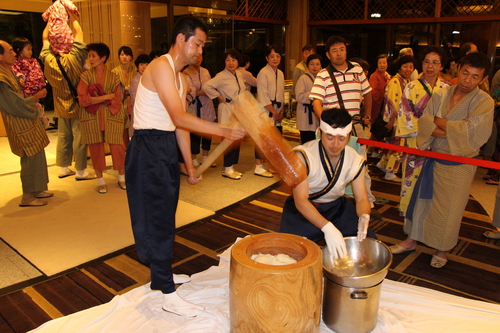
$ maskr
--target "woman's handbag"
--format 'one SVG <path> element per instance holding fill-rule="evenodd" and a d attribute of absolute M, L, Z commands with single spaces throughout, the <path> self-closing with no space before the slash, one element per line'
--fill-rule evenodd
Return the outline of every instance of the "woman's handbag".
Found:
<path fill-rule="evenodd" d="M 370 130 L 373 135 L 380 141 L 387 137 L 389 137 L 392 135 L 393 129 L 388 129 L 385 127 L 388 123 L 383 120 L 383 115 L 381 114 L 380 113 L 378 117 L 377 117 L 372 125 Z"/>

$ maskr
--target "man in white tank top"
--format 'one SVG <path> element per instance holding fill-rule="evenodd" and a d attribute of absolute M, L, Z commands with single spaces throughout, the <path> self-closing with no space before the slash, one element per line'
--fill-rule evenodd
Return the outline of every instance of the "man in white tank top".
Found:
<path fill-rule="evenodd" d="M 193 17 L 183 17 L 176 22 L 171 35 L 172 45 L 168 54 L 157 58 L 150 63 L 141 78 L 137 92 L 134 108 L 134 134 L 127 149 L 126 162 L 126 186 L 133 231 L 138 254 L 142 262 L 150 263 L 151 275 L 151 289 L 161 291 L 164 295 L 162 307 L 165 311 L 181 316 L 196 317 L 203 307 L 186 301 L 179 297 L 175 291 L 174 278 L 171 265 L 173 253 L 175 230 L 175 217 L 180 185 L 177 145 L 185 161 L 188 174 L 188 180 L 192 185 L 197 183 L 202 179 L 194 177 L 194 168 L 192 164 L 189 131 L 196 130 L 197 132 L 220 136 L 233 140 L 242 139 L 245 133 L 241 130 L 233 130 L 221 127 L 216 123 L 203 120 L 185 112 L 186 86 L 179 72 L 187 65 L 194 64 L 202 53 L 206 40 L 207 29 L 202 22 Z M 189 277 L 175 276 L 181 278 L 186 282 Z"/>
<path fill-rule="evenodd" d="M 352 118 L 345 109 L 329 109 L 322 112 L 320 125 L 321 139 L 310 141 L 305 144 L 295 148 L 308 170 L 308 178 L 293 189 L 293 196 L 289 197 L 284 205 L 280 228 L 280 232 L 290 233 L 306 237 L 314 241 L 319 241 L 324 237 L 331 255 L 335 258 L 345 256 L 347 248 L 343 237 L 356 236 L 360 242 L 368 236 L 376 239 L 375 233 L 368 229 L 371 209 L 366 189 L 364 175 L 366 164 L 364 157 L 359 154 L 351 147 L 347 146 L 352 128 Z M 356 207 L 344 196 L 345 188 L 351 182 L 356 203 Z"/>

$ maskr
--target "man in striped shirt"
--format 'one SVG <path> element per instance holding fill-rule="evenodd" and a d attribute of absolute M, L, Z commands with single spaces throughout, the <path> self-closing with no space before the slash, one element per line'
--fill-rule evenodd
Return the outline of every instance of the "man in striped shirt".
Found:
<path fill-rule="evenodd" d="M 345 38 L 338 36 L 332 36 L 327 41 L 325 45 L 326 55 L 330 61 L 328 67 L 321 70 L 316 77 L 309 98 L 312 100 L 313 110 L 320 120 L 323 110 L 334 108 L 345 108 L 351 116 L 361 115 L 361 103 L 363 98 L 364 114 L 362 121 L 366 125 L 370 124 L 372 104 L 372 89 L 361 66 L 354 62 L 347 61 L 347 48 Z M 365 172 L 365 181 L 369 200 L 372 208 L 374 207 L 375 198 L 371 192 L 371 179 L 367 172 Z M 354 124 L 353 129 L 353 136 L 360 136 L 362 130 L 362 126 Z M 359 154 L 366 156 L 366 146 L 356 147 L 350 143 L 349 145 L 357 149 Z M 377 219 L 381 218 L 380 213 L 372 209 L 372 216 Z M 337 90 L 330 74 L 330 72 L 337 83 L 340 94 L 340 99 L 337 94 Z"/>
<path fill-rule="evenodd" d="M 339 36 L 331 36 L 326 43 L 326 54 L 331 63 L 329 64 L 328 68 L 322 69 L 317 75 L 309 96 L 312 101 L 314 111 L 320 120 L 322 110 L 333 108 L 341 108 L 337 93 L 328 69 L 329 68 L 337 81 L 345 109 L 352 115 L 360 114 L 361 96 L 364 96 L 364 113 L 367 125 L 370 119 L 372 102 L 371 87 L 360 65 L 356 63 L 347 62 L 347 51 L 345 39 Z"/>
<path fill-rule="evenodd" d="M 83 32 L 81 27 L 74 14 L 69 12 L 70 24 L 75 32 L 75 38 L 71 49 L 69 53 L 63 53 L 55 54 L 51 49 L 48 37 L 48 27 L 46 27 L 42 34 L 43 46 L 40 56 L 40 60 L 44 63 L 44 74 L 51 85 L 53 90 L 54 108 L 55 114 L 58 118 L 58 138 L 56 156 L 56 165 L 60 167 L 59 178 L 64 178 L 68 176 L 75 175 L 75 180 L 95 179 L 95 176 L 90 176 L 86 170 L 87 164 L 87 145 L 81 145 L 81 139 L 80 124 L 78 116 L 80 112 L 80 107 L 59 66 L 58 60 L 64 69 L 76 92 L 76 88 L 80 79 L 80 75 L 84 69 L 83 65 L 87 57 L 86 45 L 83 41 Z M 69 168 L 72 164 L 73 154 L 75 159 L 76 176 L 74 171 Z"/>

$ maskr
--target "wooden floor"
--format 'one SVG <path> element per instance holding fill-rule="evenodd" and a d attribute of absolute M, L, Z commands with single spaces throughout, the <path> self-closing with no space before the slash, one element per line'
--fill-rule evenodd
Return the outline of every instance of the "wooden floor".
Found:
<path fill-rule="evenodd" d="M 149 268 L 140 262 L 133 247 L 103 260 L 99 260 L 77 270 L 9 294 L 0 298 L 0 332 L 25 332 L 35 328 L 51 319 L 66 315 L 108 302 L 114 297 L 149 282 Z M 425 287 L 456 295 L 500 304 L 498 285 L 500 278 L 500 241 L 488 240 L 481 233 L 491 228 L 490 219 L 482 207 L 471 196 L 463 219 L 458 246 L 450 253 L 448 264 L 442 269 L 433 269 L 429 265 L 433 250 L 421 244 L 415 252 L 395 256 L 387 278 Z M 246 200 L 221 211 L 214 217 L 190 224 L 178 230 L 175 241 L 174 273 L 191 274 L 200 272 L 218 263 L 217 254 L 229 247 L 237 237 L 278 230 L 282 206 L 290 190 L 284 185 L 277 184 Z M 404 239 L 403 222 L 397 211 L 399 196 L 399 185 L 374 179 L 372 189 L 377 199 L 376 208 L 384 215 L 382 220 L 372 221 L 371 225 L 379 239 L 390 245 Z"/>

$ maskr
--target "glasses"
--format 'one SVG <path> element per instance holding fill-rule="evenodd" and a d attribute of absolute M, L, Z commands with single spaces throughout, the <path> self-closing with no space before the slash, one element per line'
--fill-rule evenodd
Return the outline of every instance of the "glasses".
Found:
<path fill-rule="evenodd" d="M 423 62 L 425 65 L 429 65 L 436 66 L 440 65 L 441 63 L 436 61 L 432 61 L 432 62 L 428 60 L 424 60 Z"/>

